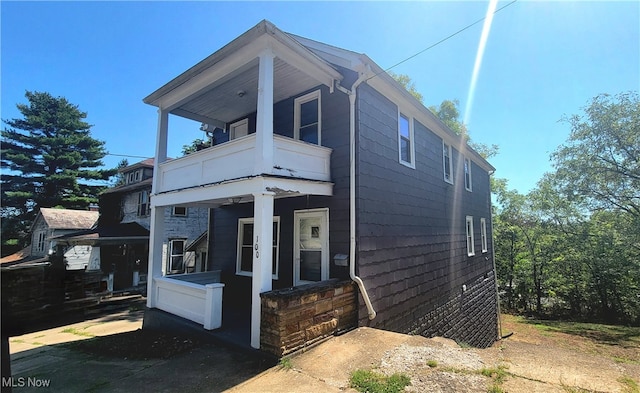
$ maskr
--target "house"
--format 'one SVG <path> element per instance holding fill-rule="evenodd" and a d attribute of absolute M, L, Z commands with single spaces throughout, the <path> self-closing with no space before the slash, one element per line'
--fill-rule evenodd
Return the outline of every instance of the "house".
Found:
<path fill-rule="evenodd" d="M 97 222 L 99 215 L 98 211 L 45 208 L 41 208 L 35 218 L 31 228 L 31 237 L 30 254 L 31 258 L 41 258 L 50 255 L 55 249 L 57 237 L 83 230 L 91 229 Z M 64 254 L 67 270 L 95 269 L 99 269 L 99 259 L 95 252 L 90 248 L 78 246 L 67 249 Z"/>
<path fill-rule="evenodd" d="M 154 160 L 150 158 L 121 169 L 119 172 L 124 183 L 107 190 L 100 195 L 100 216 L 97 226 L 89 230 L 72 233 L 57 239 L 59 244 L 66 244 L 76 248 L 80 246 L 89 247 L 97 251 L 100 269 L 104 274 L 108 290 L 113 291 L 129 290 L 140 285 L 146 285 L 149 248 L 150 207 L 149 200 Z M 202 237 L 202 233 L 207 233 L 208 221 L 208 210 L 194 207 L 171 206 L 165 209 L 163 218 L 166 230 L 163 239 L 164 252 L 171 255 L 174 262 L 165 273 L 170 275 L 182 274 L 206 270 L 206 253 L 198 252 L 203 246 L 188 253 L 187 248 Z"/>
<path fill-rule="evenodd" d="M 428 336 L 440 335 L 483 348 L 498 338 L 498 310 L 491 224 L 490 177 L 494 168 L 367 56 L 284 32 L 268 21 L 263 21 L 146 97 L 143 102 L 158 107 L 158 126 L 151 198 L 148 298 L 145 325 L 161 324 L 175 315 L 214 332 L 239 319 L 228 317 L 238 312 L 246 316 L 249 345 L 281 356 L 309 345 L 329 335 L 361 325 Z M 176 205 L 209 207 L 209 281 L 185 273 L 179 280 L 167 274 L 168 259 L 164 255 L 165 208 Z M 211 146 L 179 159 L 166 160 L 170 115 L 201 122 L 210 139 Z"/>

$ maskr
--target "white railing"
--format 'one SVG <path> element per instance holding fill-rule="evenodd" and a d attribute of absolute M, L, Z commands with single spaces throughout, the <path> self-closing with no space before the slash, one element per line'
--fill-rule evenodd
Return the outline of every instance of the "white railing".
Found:
<path fill-rule="evenodd" d="M 255 171 L 256 143 L 256 133 L 221 144 L 182 157 L 159 164 L 158 193 L 217 183 L 223 181 L 258 175 Z M 330 162 L 331 149 L 298 141 L 290 138 L 274 135 L 274 166 L 270 174 L 312 180 L 331 181 Z"/>
<path fill-rule="evenodd" d="M 205 329 L 212 330 L 221 327 L 222 323 L 222 300 L 224 284 L 220 283 L 211 283 L 203 285 L 164 277 L 154 278 L 154 284 L 157 288 L 154 292 L 155 298 L 153 303 L 155 307 L 162 310 L 203 325 Z"/>

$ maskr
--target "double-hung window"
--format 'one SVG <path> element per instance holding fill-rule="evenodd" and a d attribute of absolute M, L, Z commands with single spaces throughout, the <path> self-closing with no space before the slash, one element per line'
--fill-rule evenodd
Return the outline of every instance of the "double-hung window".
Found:
<path fill-rule="evenodd" d="M 148 190 L 144 190 L 138 193 L 137 216 L 141 217 L 145 217 L 149 215 L 150 210 L 149 197 L 149 192 Z"/>
<path fill-rule="evenodd" d="M 472 191 L 472 187 L 471 168 L 471 160 L 465 156 L 464 161 L 464 173 L 465 189 L 468 191 Z"/>
<path fill-rule="evenodd" d="M 174 239 L 169 241 L 169 274 L 175 274 L 184 273 L 184 261 L 185 243 L 185 239 Z"/>
<path fill-rule="evenodd" d="M 466 216 L 466 240 L 467 252 L 468 256 L 473 256 L 475 255 L 474 232 L 473 221 L 473 217 L 471 216 Z"/>
<path fill-rule="evenodd" d="M 240 218 L 238 226 L 238 247 L 237 254 L 236 275 L 252 276 L 254 245 L 254 218 Z M 279 237 L 280 221 L 280 217 L 274 217 L 273 222 L 272 260 L 272 278 L 277 280 L 278 276 Z"/>
<path fill-rule="evenodd" d="M 443 141 L 443 166 L 444 180 L 449 183 L 453 184 L 453 179 L 452 156 L 452 147 L 448 144 Z"/>
<path fill-rule="evenodd" d="M 183 206 L 173 206 L 172 209 L 172 216 L 182 217 L 186 217 L 187 215 L 187 208 Z"/>
<path fill-rule="evenodd" d="M 415 168 L 414 153 L 415 149 L 414 148 L 413 138 L 414 134 L 413 129 L 412 119 L 399 111 L 398 133 L 399 161 L 403 164 L 412 168 Z"/>
<path fill-rule="evenodd" d="M 294 99 L 294 138 L 306 142 L 319 145 L 321 144 L 321 98 L 320 89 L 300 97 Z"/>

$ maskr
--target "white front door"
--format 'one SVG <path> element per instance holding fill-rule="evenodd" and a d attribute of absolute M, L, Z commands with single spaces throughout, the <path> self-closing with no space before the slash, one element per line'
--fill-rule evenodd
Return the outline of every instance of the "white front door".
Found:
<path fill-rule="evenodd" d="M 328 215 L 329 211 L 326 209 L 319 209 L 299 211 L 294 211 L 294 284 L 295 286 L 329 279 L 329 219 Z"/>

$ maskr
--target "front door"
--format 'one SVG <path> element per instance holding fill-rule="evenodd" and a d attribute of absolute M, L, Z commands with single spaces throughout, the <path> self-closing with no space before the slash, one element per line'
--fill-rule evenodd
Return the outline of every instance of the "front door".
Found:
<path fill-rule="evenodd" d="M 328 209 L 313 209 L 315 210 L 294 211 L 294 284 L 295 286 L 329 279 L 329 243 L 328 234 L 329 228 Z"/>

